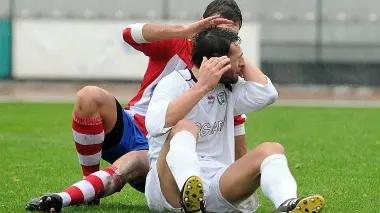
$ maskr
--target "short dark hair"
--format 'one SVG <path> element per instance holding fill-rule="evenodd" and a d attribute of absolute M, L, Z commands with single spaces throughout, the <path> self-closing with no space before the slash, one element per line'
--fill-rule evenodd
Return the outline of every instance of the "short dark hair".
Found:
<path fill-rule="evenodd" d="M 235 0 L 214 0 L 207 6 L 203 15 L 203 18 L 205 18 L 216 15 L 220 15 L 223 18 L 230 20 L 234 22 L 239 22 L 240 26 L 241 29 L 243 20 L 241 11 Z"/>
<path fill-rule="evenodd" d="M 242 41 L 236 32 L 227 28 L 215 27 L 217 28 L 210 28 L 201 30 L 195 37 L 194 40 L 192 52 L 192 63 L 198 68 L 200 67 L 204 56 L 209 59 L 209 58 L 214 57 L 219 57 L 228 55 L 229 53 L 231 43 Z"/>

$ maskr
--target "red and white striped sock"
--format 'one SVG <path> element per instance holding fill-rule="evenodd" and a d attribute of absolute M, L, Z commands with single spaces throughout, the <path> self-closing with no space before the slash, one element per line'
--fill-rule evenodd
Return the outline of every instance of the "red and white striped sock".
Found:
<path fill-rule="evenodd" d="M 99 170 L 101 157 L 102 153 L 102 147 L 104 139 L 104 130 L 101 118 L 82 118 L 78 117 L 74 112 L 73 114 L 72 127 L 73 135 L 78 156 L 82 168 L 83 176 L 85 177 Z"/>
<path fill-rule="evenodd" d="M 63 199 L 63 207 L 71 205 L 77 205 L 85 203 L 91 201 L 95 198 L 99 198 L 108 196 L 116 192 L 120 191 L 123 185 L 122 184 L 119 177 L 115 175 L 117 169 L 111 166 L 103 170 L 94 173 L 86 177 L 82 180 L 72 185 L 72 186 L 60 193 L 56 193 Z M 112 187 L 106 190 L 107 191 L 105 194 L 105 186 L 110 186 L 116 184 L 117 187 Z"/>

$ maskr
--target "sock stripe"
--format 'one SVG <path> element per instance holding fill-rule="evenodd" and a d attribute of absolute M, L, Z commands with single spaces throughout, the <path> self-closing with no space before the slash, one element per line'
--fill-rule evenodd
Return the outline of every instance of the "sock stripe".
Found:
<path fill-rule="evenodd" d="M 74 129 L 72 129 L 74 140 L 79 143 L 83 145 L 87 145 L 103 143 L 104 139 L 104 131 L 102 126 L 101 128 L 101 132 L 96 134 L 84 133 L 79 132 Z"/>
<path fill-rule="evenodd" d="M 62 198 L 63 202 L 62 204 L 63 206 L 64 207 L 69 206 L 71 202 L 71 196 L 66 192 L 62 192 L 60 193 L 56 193 Z"/>
<path fill-rule="evenodd" d="M 109 177 L 111 176 L 108 172 L 104 171 L 105 170 L 107 169 L 105 169 L 94 173 L 92 175 L 96 176 L 102 181 L 103 185 L 106 185 L 109 181 Z"/>
<path fill-rule="evenodd" d="M 79 154 L 85 156 L 93 155 L 102 151 L 102 143 L 98 144 L 90 145 L 83 145 L 76 142 L 75 143 L 76 149 Z"/>
<path fill-rule="evenodd" d="M 83 195 L 83 201 L 86 202 L 91 201 L 94 197 L 95 199 L 95 191 L 94 186 L 90 182 L 86 180 L 83 180 L 79 182 L 74 184 L 73 186 L 78 188 L 82 193 Z"/>
<path fill-rule="evenodd" d="M 113 176 L 116 172 L 117 168 L 113 166 L 111 166 L 104 169 L 105 173 L 106 172 L 111 176 Z"/>
<path fill-rule="evenodd" d="M 89 135 L 96 135 L 101 133 L 104 132 L 104 128 L 102 124 L 102 123 L 94 125 L 86 125 L 80 124 L 76 122 L 73 119 L 72 126 L 73 130 L 74 130 L 79 133 Z"/>
<path fill-rule="evenodd" d="M 95 172 L 95 171 L 99 171 L 100 167 L 100 164 L 96 164 L 98 165 L 88 166 L 81 165 L 83 173 L 84 178 L 85 177 Z"/>
<path fill-rule="evenodd" d="M 63 192 L 65 192 L 69 194 L 71 198 L 70 205 L 75 205 L 82 204 L 84 201 L 84 196 L 82 192 L 79 188 L 75 186 L 72 186 L 70 187 Z"/>
<path fill-rule="evenodd" d="M 95 197 L 101 197 L 104 193 L 104 185 L 103 180 L 96 176 L 96 173 L 93 173 L 95 174 L 90 175 L 85 178 L 85 180 L 91 183 L 94 189 L 95 195 Z"/>
<path fill-rule="evenodd" d="M 102 119 L 100 117 L 90 118 L 82 118 L 78 116 L 73 112 L 72 115 L 73 121 L 74 121 L 79 124 L 84 125 L 98 125 L 102 123 Z"/>
<path fill-rule="evenodd" d="M 77 153 L 79 160 L 80 164 L 86 166 L 92 166 L 96 165 L 100 163 L 101 155 L 102 157 L 102 152 L 99 152 L 93 155 L 87 155 L 87 156 L 79 154 L 80 153 Z"/>

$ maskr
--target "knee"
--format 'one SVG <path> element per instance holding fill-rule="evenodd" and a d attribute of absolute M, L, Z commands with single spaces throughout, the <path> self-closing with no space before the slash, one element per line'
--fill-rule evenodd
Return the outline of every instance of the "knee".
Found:
<path fill-rule="evenodd" d="M 94 86 L 86 86 L 77 92 L 76 99 L 76 103 L 77 109 L 81 111 L 83 110 L 87 110 L 96 109 L 100 108 L 101 104 L 105 102 L 108 97 L 107 98 L 107 93 L 102 89 L 98 87 Z"/>
<path fill-rule="evenodd" d="M 261 143 L 257 148 L 259 152 L 259 155 L 264 159 L 269 156 L 271 155 L 278 154 L 283 154 L 285 153 L 284 148 L 280 143 L 274 142 L 263 142 L 265 143 Z"/>
<path fill-rule="evenodd" d="M 187 131 L 191 133 L 196 138 L 198 138 L 199 130 L 199 129 L 193 121 L 185 120 L 181 120 L 172 128 L 171 135 L 173 135 L 179 132 L 183 131 Z"/>
<path fill-rule="evenodd" d="M 126 183 L 137 184 L 141 182 L 144 179 L 148 172 L 149 168 L 144 162 L 144 158 L 143 160 L 142 157 L 138 156 L 134 156 L 134 157 L 127 162 L 127 163 L 119 165 L 119 174 L 124 184 Z"/>
<path fill-rule="evenodd" d="M 99 95 L 101 89 L 99 87 L 93 86 L 86 86 L 77 92 L 76 98 L 76 102 L 80 104 L 81 104 L 89 102 L 97 102 L 97 98 Z"/>

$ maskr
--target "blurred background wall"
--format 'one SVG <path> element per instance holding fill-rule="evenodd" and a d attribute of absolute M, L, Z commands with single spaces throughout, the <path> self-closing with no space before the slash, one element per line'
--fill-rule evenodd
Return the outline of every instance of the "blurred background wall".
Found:
<path fill-rule="evenodd" d="M 142 77 L 146 67 L 146 58 L 123 42 L 121 35 L 122 29 L 130 23 L 146 21 L 153 22 L 170 22 L 187 23 L 198 20 L 210 0 L 93 0 L 0 0 L 0 78 L 11 79 L 59 79 L 76 80 L 80 79 L 127 80 L 138 81 Z M 347 85 L 351 87 L 362 86 L 376 87 L 380 82 L 380 1 L 374 0 L 237 0 L 243 14 L 244 51 L 249 52 L 251 57 L 277 84 L 290 85 Z"/>

